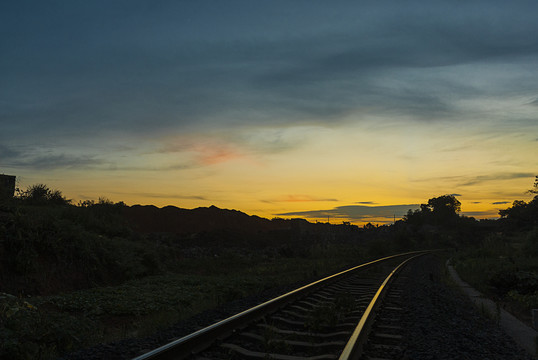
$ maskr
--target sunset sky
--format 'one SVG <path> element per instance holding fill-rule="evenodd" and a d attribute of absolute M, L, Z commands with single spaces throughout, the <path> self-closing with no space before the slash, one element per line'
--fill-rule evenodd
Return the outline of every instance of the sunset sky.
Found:
<path fill-rule="evenodd" d="M 0 173 L 18 176 L 20 188 L 40 182 L 59 190 L 75 202 L 103 197 L 132 204 L 173 205 L 186 208 L 214 205 L 265 217 L 295 217 L 334 222 L 392 221 L 434 196 L 457 194 L 464 214 L 481 218 L 494 217 L 516 199 L 527 200 L 538 169 L 538 1 L 528 1 L 255 1 L 21 1 L 2 1 L 0 7 Z"/>

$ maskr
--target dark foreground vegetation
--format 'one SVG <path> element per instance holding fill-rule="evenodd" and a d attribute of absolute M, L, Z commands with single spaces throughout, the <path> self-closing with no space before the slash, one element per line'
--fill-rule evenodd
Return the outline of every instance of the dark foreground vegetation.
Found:
<path fill-rule="evenodd" d="M 538 309 L 538 176 L 533 188 L 528 192 L 534 194 L 534 198 L 528 202 L 518 200 L 514 201 L 512 206 L 499 212 L 501 218 L 493 223 L 491 230 L 485 233 L 475 245 L 466 247 L 453 258 L 457 270 L 463 278 L 479 290 L 495 300 L 503 307 L 511 312 L 530 325 L 531 321 L 530 309 Z"/>
<path fill-rule="evenodd" d="M 479 220 L 459 215 L 460 203 L 454 196 L 446 195 L 432 199 L 391 226 L 366 226 L 315 224 L 299 219 L 265 219 L 235 211 L 213 207 L 188 210 L 173 207 L 131 206 L 102 199 L 71 204 L 60 192 L 43 185 L 34 185 L 14 198 L 0 200 L 0 358 L 21 359 L 52 359 L 80 348 L 129 337 L 143 336 L 206 309 L 283 284 L 313 279 L 345 267 L 390 254 L 414 249 L 441 248 L 456 249 L 453 261 L 466 280 L 523 314 L 531 307 L 538 307 L 538 196 L 529 202 L 517 201 L 510 208 L 501 211 L 501 220 Z M 532 192 L 538 191 L 537 183 Z"/>

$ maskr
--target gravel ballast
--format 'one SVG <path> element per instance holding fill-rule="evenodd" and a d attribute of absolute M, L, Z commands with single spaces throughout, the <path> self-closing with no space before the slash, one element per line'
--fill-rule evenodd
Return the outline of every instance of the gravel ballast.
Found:
<path fill-rule="evenodd" d="M 410 266 L 404 273 L 406 285 L 403 294 L 403 303 L 408 305 L 405 310 L 403 327 L 407 330 L 406 336 L 407 344 L 403 359 L 501 359 L 505 360 L 526 359 L 533 359 L 514 342 L 500 327 L 497 323 L 484 314 L 455 286 L 448 280 L 443 261 L 435 256 L 425 256 Z"/>
<path fill-rule="evenodd" d="M 402 295 L 403 303 L 407 305 L 402 318 L 403 322 L 402 326 L 406 329 L 404 359 L 534 359 L 514 343 L 495 322 L 487 318 L 454 286 L 450 285 L 445 274 L 443 260 L 431 255 L 420 258 L 403 271 L 401 281 L 405 284 Z M 74 353 L 61 358 L 65 360 L 96 359 L 129 359 L 209 325 L 304 284 L 294 284 L 286 287 L 282 287 L 224 305 L 216 309 L 203 312 L 153 336 L 142 339 L 128 339 L 116 343 L 101 345 Z"/>

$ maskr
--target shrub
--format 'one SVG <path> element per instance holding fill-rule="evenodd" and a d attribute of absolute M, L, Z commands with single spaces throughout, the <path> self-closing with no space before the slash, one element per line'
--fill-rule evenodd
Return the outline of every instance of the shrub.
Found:
<path fill-rule="evenodd" d="M 522 294 L 520 293 L 516 290 L 512 290 L 507 293 L 508 297 L 509 298 L 518 302 L 522 304 L 527 308 L 530 309 L 534 309 L 538 308 L 538 291 L 535 292 L 531 294 Z"/>
<path fill-rule="evenodd" d="M 502 269 L 496 271 L 490 275 L 489 279 L 487 280 L 487 284 L 491 287 L 495 294 L 499 296 L 503 296 L 507 294 L 511 289 L 515 289 L 518 283 L 518 279 L 516 273 L 513 269 Z"/>
<path fill-rule="evenodd" d="M 43 184 L 36 184 L 28 187 L 26 191 L 21 192 L 20 199 L 26 203 L 32 205 L 44 205 L 48 204 L 57 205 L 68 205 L 71 201 L 64 197 L 60 190 L 51 190 L 47 185 Z"/>
<path fill-rule="evenodd" d="M 495 293 L 500 296 L 504 296 L 511 291 L 514 290 L 523 295 L 531 294 L 538 291 L 538 276 L 534 272 L 526 271 L 517 271 L 514 269 L 508 269 L 504 268 L 493 273 L 488 280 L 488 285 L 492 287 Z"/>
<path fill-rule="evenodd" d="M 538 257 L 538 227 L 536 227 L 528 233 L 526 237 L 525 242 L 522 248 L 522 251 L 525 257 Z"/>

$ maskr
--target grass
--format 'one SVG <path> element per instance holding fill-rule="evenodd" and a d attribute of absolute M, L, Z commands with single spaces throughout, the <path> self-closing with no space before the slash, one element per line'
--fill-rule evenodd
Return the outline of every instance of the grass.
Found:
<path fill-rule="evenodd" d="M 244 232 L 224 229 L 191 234 L 143 234 L 133 231 L 122 214 L 125 206 L 121 203 L 114 204 L 108 201 L 88 202 L 75 206 L 62 202 L 57 204 L 39 197 L 40 201 L 15 200 L 0 204 L 0 230 L 4 236 L 0 237 L 0 279 L 2 290 L 18 296 L 0 299 L 0 358 L 21 359 L 52 359 L 77 349 L 130 337 L 143 336 L 207 309 L 281 285 L 319 278 L 354 265 L 404 250 L 416 242 L 403 231 L 395 242 L 384 229 L 372 229 L 359 233 L 345 227 L 339 231 L 331 226 L 320 225 L 303 232 L 291 226 L 290 231 Z"/>
<path fill-rule="evenodd" d="M 334 232 L 333 226 L 316 225 L 303 232 L 292 226 L 289 231 L 245 232 L 226 229 L 179 235 L 170 233 L 143 234 L 135 232 L 124 216 L 125 204 L 101 199 L 97 202 L 86 201 L 74 207 L 57 191 L 40 185 L 29 188 L 20 198 L 0 202 L 0 277 L 2 290 L 18 296 L 0 293 L 0 358 L 19 359 L 52 359 L 77 349 L 105 342 L 146 335 L 180 320 L 221 304 L 277 286 L 320 277 L 344 269 L 343 265 L 357 265 L 389 254 L 417 249 L 459 246 L 460 252 L 454 259 L 456 268 L 464 279 L 484 292 L 492 291 L 523 306 L 534 304 L 536 293 L 529 292 L 538 282 L 538 228 L 520 231 L 510 236 L 498 233 L 500 226 L 481 225 L 468 218 L 452 217 L 453 223 L 442 224 L 435 218 L 435 226 L 424 227 L 435 212 L 416 212 L 392 228 L 365 227 L 360 233 L 347 227 Z M 338 319 L 342 310 L 329 308 L 332 318 L 315 319 L 317 324 Z"/>
<path fill-rule="evenodd" d="M 260 292 L 266 289 L 307 279 L 316 278 L 341 269 L 342 259 L 355 260 L 359 250 L 336 246 L 326 247 L 323 251 L 312 249 L 310 258 L 269 258 L 250 256 L 239 256 L 231 254 L 214 258 L 186 259 L 178 268 L 179 273 L 169 273 L 134 279 L 116 286 L 103 286 L 51 295 L 15 299 L 20 310 L 8 319 L 5 313 L 4 333 L 0 333 L 0 349 L 14 359 L 30 358 L 37 355 L 44 359 L 51 359 L 61 354 L 80 348 L 130 337 L 141 337 L 171 325 L 180 320 L 227 302 Z M 31 305 L 32 309 L 24 305 L 24 301 Z"/>
<path fill-rule="evenodd" d="M 290 242 L 291 233 L 262 234 L 270 245 L 258 246 L 256 234 L 248 238 L 243 234 L 213 232 L 199 235 L 195 243 L 182 237 L 160 234 L 145 236 L 132 231 L 122 216 L 123 205 L 104 201 L 78 205 L 15 201 L 0 203 L 0 274 L 1 290 L 16 296 L 0 295 L 0 358 L 19 359 L 51 359 L 77 349 L 130 337 L 143 336 L 207 309 L 277 286 L 320 277 L 340 269 L 344 263 L 358 264 L 368 257 L 365 247 L 326 242 L 322 232 L 311 238 Z M 213 243 L 203 241 L 212 238 L 226 239 L 226 246 L 215 248 Z M 248 247 L 233 237 L 237 236 L 247 239 Z"/>
<path fill-rule="evenodd" d="M 536 248 L 536 228 L 528 232 L 517 233 L 509 235 L 499 234 L 493 234 L 486 238 L 480 246 L 464 250 L 454 257 L 455 268 L 462 279 L 487 296 L 497 301 L 497 306 L 506 309 L 523 321 L 530 324 L 530 313 L 531 309 L 538 307 L 538 253 L 528 250 Z"/>

